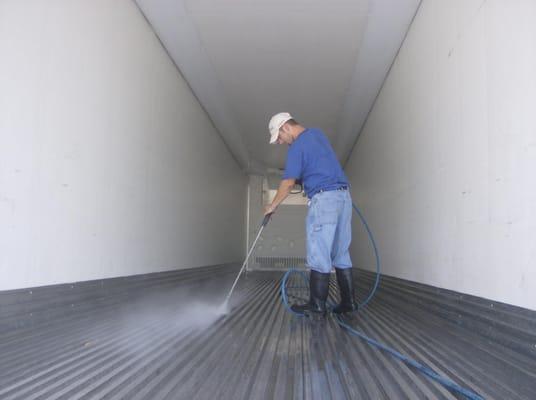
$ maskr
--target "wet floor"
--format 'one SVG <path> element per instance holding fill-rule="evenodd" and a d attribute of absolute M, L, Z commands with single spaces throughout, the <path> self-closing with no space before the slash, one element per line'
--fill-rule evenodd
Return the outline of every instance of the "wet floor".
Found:
<path fill-rule="evenodd" d="M 215 274 L 195 276 L 143 290 L 91 307 L 75 316 L 55 319 L 34 328 L 3 335 L 0 344 L 2 363 L 0 367 L 0 399 L 285 399 L 451 399 L 460 398 L 399 361 L 341 330 L 333 318 L 317 324 L 289 314 L 282 305 L 278 288 L 282 274 L 277 272 L 250 272 L 240 283 L 229 314 L 223 316 L 214 311 L 224 298 L 237 268 L 229 268 Z M 404 295 L 386 287 L 381 289 L 371 304 L 351 320 L 351 324 L 364 333 L 416 359 L 452 380 L 491 399 L 529 399 L 534 385 L 535 360 L 473 336 L 454 324 L 432 316 L 403 302 Z M 364 278 L 360 281 L 359 292 L 366 292 L 372 282 Z M 293 293 L 298 297 L 307 295 L 298 288 Z"/>

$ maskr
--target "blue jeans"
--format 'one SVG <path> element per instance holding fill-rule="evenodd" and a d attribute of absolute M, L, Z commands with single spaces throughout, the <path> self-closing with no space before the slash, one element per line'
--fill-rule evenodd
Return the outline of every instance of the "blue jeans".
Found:
<path fill-rule="evenodd" d="M 341 268 L 351 268 L 352 266 L 349 250 L 351 238 L 352 201 L 348 190 L 336 190 L 317 193 L 310 201 L 306 222 L 306 236 L 307 264 L 310 268 L 322 273 L 330 273 L 332 267 Z"/>

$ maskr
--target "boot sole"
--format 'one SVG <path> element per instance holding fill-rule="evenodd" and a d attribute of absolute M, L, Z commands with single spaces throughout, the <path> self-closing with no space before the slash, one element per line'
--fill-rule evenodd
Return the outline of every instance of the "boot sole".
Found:
<path fill-rule="evenodd" d="M 320 321 L 325 319 L 326 317 L 326 313 L 321 313 L 309 311 L 305 312 L 304 311 L 303 315 L 310 319 L 314 321 Z"/>
<path fill-rule="evenodd" d="M 358 313 L 357 312 L 358 310 L 356 309 L 354 310 L 347 310 L 335 312 L 336 311 L 331 312 L 335 315 L 352 314 Z"/>

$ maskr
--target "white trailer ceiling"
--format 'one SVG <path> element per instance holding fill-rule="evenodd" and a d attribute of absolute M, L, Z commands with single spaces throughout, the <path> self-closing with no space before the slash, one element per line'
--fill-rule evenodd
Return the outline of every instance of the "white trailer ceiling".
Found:
<path fill-rule="evenodd" d="M 286 0 L 237 0 L 233 1 L 201 0 L 137 0 L 139 6 L 207 112 L 231 151 L 244 168 L 251 172 L 260 172 L 266 167 L 280 168 L 284 165 L 285 149 L 280 146 L 270 146 L 267 142 L 268 136 L 267 125 L 269 117 L 276 112 L 289 111 L 305 125 L 323 128 L 329 136 L 341 161 L 346 160 L 417 10 L 420 0 Z"/>

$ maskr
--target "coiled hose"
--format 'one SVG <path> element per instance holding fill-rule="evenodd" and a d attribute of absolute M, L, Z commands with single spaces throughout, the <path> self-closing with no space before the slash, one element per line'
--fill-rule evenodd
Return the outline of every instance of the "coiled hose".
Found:
<path fill-rule="evenodd" d="M 451 380 L 441 376 L 431 369 L 391 348 L 375 340 L 356 330 L 342 319 L 340 315 L 336 315 L 335 319 L 339 326 L 344 329 L 350 334 L 364 340 L 369 344 L 387 353 L 413 367 L 426 376 L 436 381 L 451 390 L 462 395 L 471 400 L 484 400 L 484 398 L 471 390 L 462 387 Z M 376 265 L 376 278 L 373 286 L 369 294 L 363 302 L 359 304 L 359 308 L 366 306 L 374 296 L 379 284 L 381 272 L 380 271 L 380 261 L 379 252 L 372 232 L 363 214 L 354 203 L 353 208 L 359 217 L 365 229 L 374 252 Z M 302 280 L 302 285 L 292 287 L 302 289 L 308 288 L 309 278 L 303 271 L 291 267 L 284 275 L 281 284 L 281 297 L 285 308 L 291 313 L 302 318 L 303 315 L 292 310 L 289 303 L 289 296 L 287 292 L 288 282 L 292 276 L 296 276 Z M 331 304 L 328 305 L 330 309 L 334 306 Z"/>

